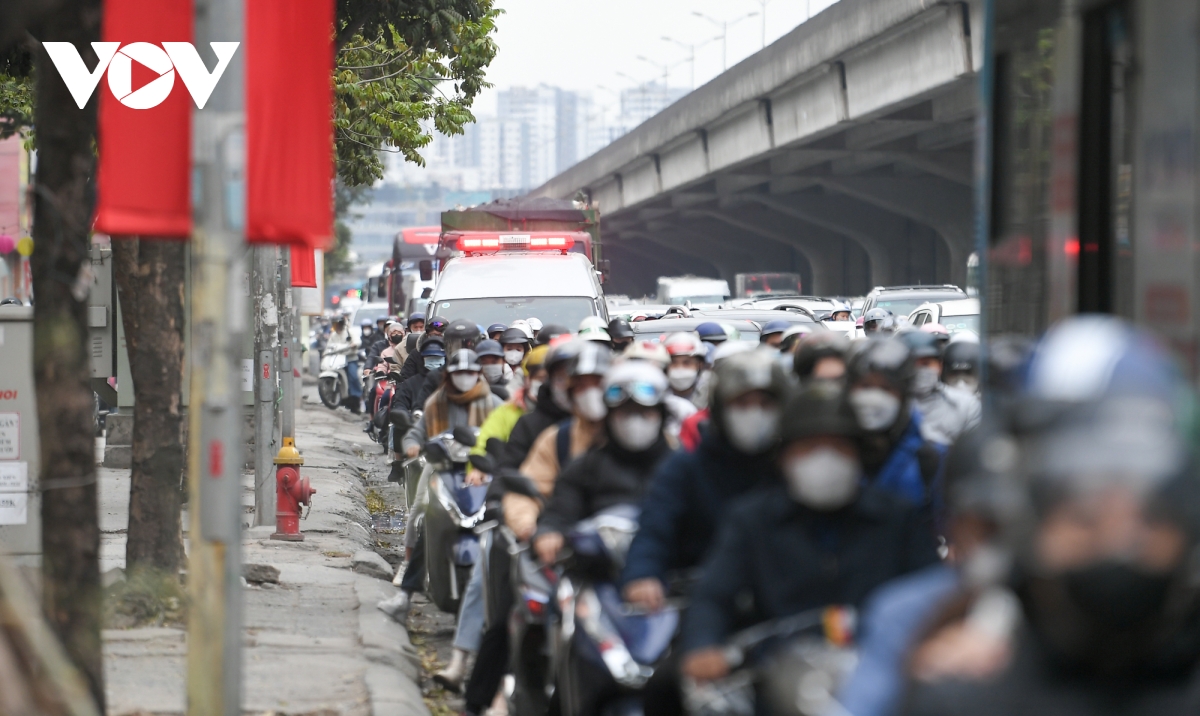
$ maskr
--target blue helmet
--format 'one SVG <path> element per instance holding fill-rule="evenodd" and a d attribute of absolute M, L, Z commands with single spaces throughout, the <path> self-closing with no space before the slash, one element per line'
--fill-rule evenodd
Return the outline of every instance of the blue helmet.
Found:
<path fill-rule="evenodd" d="M 421 312 L 414 312 L 407 317 L 406 326 L 410 327 L 414 322 L 418 321 L 425 322 L 425 314 Z"/>
<path fill-rule="evenodd" d="M 710 343 L 720 343 L 725 341 L 728 337 L 724 329 L 719 323 L 709 321 L 701 323 L 695 327 L 695 331 L 702 341 Z"/>
<path fill-rule="evenodd" d="M 780 320 L 772 320 L 764 325 L 761 332 L 761 336 L 764 338 L 771 335 L 785 332 L 791 325 L 788 321 Z"/>

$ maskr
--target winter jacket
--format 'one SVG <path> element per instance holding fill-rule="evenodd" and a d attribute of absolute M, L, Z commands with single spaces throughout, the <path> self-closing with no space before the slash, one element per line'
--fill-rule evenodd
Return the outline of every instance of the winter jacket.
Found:
<path fill-rule="evenodd" d="M 710 426 L 705 426 L 699 448 L 694 452 L 676 451 L 663 462 L 652 479 L 642 503 L 638 531 L 627 555 L 623 578 L 625 582 L 652 576 L 666 582 L 669 572 L 692 569 L 702 563 L 733 500 L 761 484 L 777 479 L 777 468 L 769 455 L 749 456 L 733 448 L 721 434 Z"/>
<path fill-rule="evenodd" d="M 474 423 L 470 418 L 471 403 L 457 403 L 444 399 L 446 413 L 447 431 L 461 426 L 478 427 L 487 419 Z M 406 450 L 411 447 L 423 448 L 428 437 L 426 429 L 426 420 L 429 416 L 429 411 L 427 406 L 423 415 L 408 431 L 403 438 L 402 447 Z M 488 391 L 484 390 L 479 402 L 483 411 L 490 412 L 500 406 L 500 400 Z M 426 402 L 426 406 L 431 401 L 437 400 L 442 393 L 433 394 Z"/>
<path fill-rule="evenodd" d="M 937 541 L 920 509 L 884 490 L 867 488 L 850 507 L 830 513 L 811 510 L 792 500 L 783 485 L 774 485 L 758 490 L 738 501 L 724 525 L 694 591 L 682 632 L 683 652 L 723 645 L 738 623 L 754 624 L 774 620 L 831 605 L 860 606 L 875 589 L 890 580 L 937 562 Z M 748 616 L 740 604 L 752 603 Z"/>
<path fill-rule="evenodd" d="M 570 413 L 556 405 L 551 396 L 550 386 L 548 382 L 541 387 L 534 409 L 521 417 L 513 427 L 500 462 L 501 467 L 517 468 L 523 463 L 537 438 L 545 429 L 570 417 Z"/>
<path fill-rule="evenodd" d="M 978 395 L 939 383 L 928 395 L 914 397 L 914 403 L 921 416 L 922 436 L 930 442 L 943 446 L 949 446 L 962 434 L 979 424 L 981 417 L 981 402 Z"/>
<path fill-rule="evenodd" d="M 671 449 L 664 437 L 660 436 L 658 441 L 647 450 L 633 454 L 610 440 L 573 461 L 564 468 L 555 483 L 553 494 L 538 522 L 538 531 L 565 533 L 578 522 L 606 509 L 619 505 L 639 503 L 644 495 L 656 468 L 670 454 Z"/>
<path fill-rule="evenodd" d="M 563 429 L 564 422 L 544 430 L 538 437 L 520 468 L 520 473 L 530 479 L 542 495 L 548 497 L 553 493 L 556 480 L 565 464 L 559 460 L 560 448 L 559 432 Z M 502 499 L 505 522 L 518 536 L 531 535 L 535 529 L 542 504 L 529 497 L 513 493 L 505 493 Z M 570 459 L 577 458 L 598 444 L 604 437 L 603 423 L 582 420 L 576 417 L 565 424 L 569 432 L 565 451 Z"/>
<path fill-rule="evenodd" d="M 400 381 L 402 382 L 412 376 L 426 371 L 424 364 L 424 358 L 419 351 L 411 351 L 400 368 Z"/>
<path fill-rule="evenodd" d="M 524 390 L 517 390 L 513 398 L 496 409 L 481 426 L 476 445 L 471 450 L 471 455 L 482 455 L 486 453 L 488 439 L 495 438 L 506 443 L 519 420 L 527 414 L 530 404 L 526 402 Z"/>
<path fill-rule="evenodd" d="M 423 410 L 424 403 L 442 383 L 442 369 L 435 371 L 429 371 L 412 377 L 401 384 L 397 391 L 396 397 L 393 403 L 393 407 L 399 407 L 411 413 L 417 410 Z"/>
<path fill-rule="evenodd" d="M 900 496 L 917 505 L 926 504 L 932 497 L 932 488 L 938 480 L 942 462 L 943 452 L 922 436 L 922 416 L 914 410 L 907 421 L 898 424 L 888 436 L 868 436 L 863 439 L 863 461 L 869 483 Z"/>

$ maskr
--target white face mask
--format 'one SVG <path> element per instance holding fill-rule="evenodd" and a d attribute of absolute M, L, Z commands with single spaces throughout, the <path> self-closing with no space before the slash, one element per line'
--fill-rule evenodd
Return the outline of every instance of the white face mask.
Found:
<path fill-rule="evenodd" d="M 554 404 L 564 411 L 570 412 L 572 406 L 572 402 L 567 388 L 565 383 L 553 382 L 551 385 L 551 394 Z"/>
<path fill-rule="evenodd" d="M 501 364 L 482 365 L 482 371 L 489 383 L 494 385 L 501 381 L 503 374 L 504 366 Z"/>
<path fill-rule="evenodd" d="M 822 447 L 787 463 L 784 470 L 789 492 L 797 502 L 817 510 L 834 510 L 845 506 L 853 500 L 858 491 L 859 466 L 855 460 L 832 448 Z"/>
<path fill-rule="evenodd" d="M 773 444 L 778 434 L 779 420 L 779 410 L 775 408 L 751 407 L 747 408 L 732 408 L 725 411 L 723 425 L 728 438 L 735 448 L 746 453 L 757 454 L 762 452 Z"/>
<path fill-rule="evenodd" d="M 528 385 L 526 396 L 526 400 L 529 401 L 536 402 L 539 396 L 544 381 L 531 381 Z"/>
<path fill-rule="evenodd" d="M 506 350 L 504 353 L 504 359 L 507 364 L 514 367 L 518 366 L 524 358 L 524 351 L 518 350 Z"/>
<path fill-rule="evenodd" d="M 676 391 L 683 392 L 692 388 L 696 383 L 698 376 L 698 370 L 686 367 L 672 367 L 667 372 L 668 381 L 671 388 Z"/>
<path fill-rule="evenodd" d="M 460 392 L 465 393 L 475 387 L 479 379 L 479 373 L 464 371 L 455 373 L 450 376 L 453 386 Z"/>
<path fill-rule="evenodd" d="M 852 391 L 849 397 L 849 401 L 858 423 L 862 429 L 872 432 L 882 431 L 893 425 L 898 417 L 901 405 L 900 399 L 888 391 L 881 388 L 861 388 Z"/>
<path fill-rule="evenodd" d="M 622 447 L 632 452 L 640 452 L 650 448 L 657 440 L 662 430 L 662 416 L 656 413 L 648 415 L 642 414 L 619 415 L 613 417 L 609 422 L 609 429 L 614 440 Z"/>
<path fill-rule="evenodd" d="M 937 368 L 927 367 L 921 367 L 916 369 L 911 386 L 911 391 L 914 395 L 923 396 L 930 394 L 936 387 L 939 381 L 939 372 Z"/>
<path fill-rule="evenodd" d="M 585 389 L 575 393 L 573 401 L 575 410 L 581 418 L 592 421 L 600 421 L 607 415 L 607 407 L 604 402 L 602 390 L 598 387 Z"/>
<path fill-rule="evenodd" d="M 979 389 L 978 379 L 967 376 L 953 378 L 948 384 L 952 387 L 971 393 L 977 393 Z"/>

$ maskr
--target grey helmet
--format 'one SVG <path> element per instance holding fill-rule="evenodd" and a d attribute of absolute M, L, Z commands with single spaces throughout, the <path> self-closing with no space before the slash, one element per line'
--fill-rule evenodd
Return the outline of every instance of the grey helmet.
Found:
<path fill-rule="evenodd" d="M 444 367 L 445 372 L 448 374 L 467 371 L 480 372 L 482 369 L 479 363 L 477 354 L 473 350 L 463 348 L 454 352 L 449 358 Z"/>

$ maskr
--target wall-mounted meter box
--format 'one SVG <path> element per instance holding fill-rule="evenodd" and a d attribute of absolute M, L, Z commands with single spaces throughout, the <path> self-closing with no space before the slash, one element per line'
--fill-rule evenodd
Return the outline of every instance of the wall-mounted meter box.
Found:
<path fill-rule="evenodd" d="M 0 555 L 8 555 L 18 565 L 39 566 L 41 557 L 41 504 L 39 484 L 39 440 L 33 368 L 33 307 L 9 305 L 0 307 L 0 362 L 5 368 L 0 374 Z"/>

